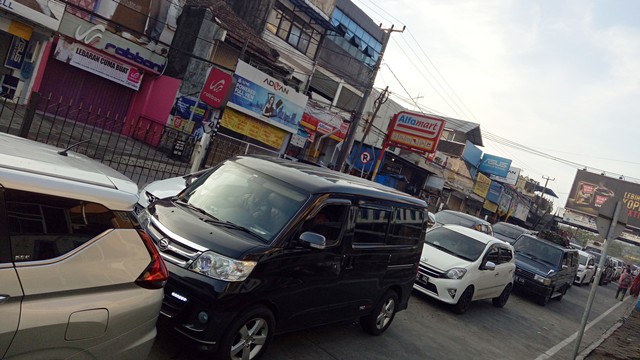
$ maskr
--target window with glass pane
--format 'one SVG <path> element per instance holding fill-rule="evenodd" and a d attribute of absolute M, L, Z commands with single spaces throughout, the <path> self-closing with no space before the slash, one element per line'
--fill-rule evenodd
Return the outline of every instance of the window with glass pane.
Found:
<path fill-rule="evenodd" d="M 73 250 L 107 230 L 116 227 L 133 227 L 128 213 L 111 211 L 102 205 L 78 200 L 8 189 L 5 193 L 9 233 L 14 261 L 29 261 L 46 260 L 61 256 Z"/>
<path fill-rule="evenodd" d="M 287 18 L 283 17 L 280 22 L 280 26 L 279 27 L 276 35 L 282 39 L 286 41 L 291 27 L 291 21 Z"/>
<path fill-rule="evenodd" d="M 299 42 L 302 30 L 301 29 L 297 24 L 292 24 L 289 36 L 287 40 L 288 43 L 297 48 L 298 46 L 298 42 Z"/>
<path fill-rule="evenodd" d="M 414 245 L 423 240 L 425 223 L 424 212 L 415 209 L 403 208 L 395 209 L 394 216 L 386 242 L 388 245 Z"/>
<path fill-rule="evenodd" d="M 354 238 L 354 244 L 384 244 L 389 222 L 391 211 L 372 208 L 360 207 L 356 220 Z"/>
<path fill-rule="evenodd" d="M 273 8 L 268 18 L 266 26 L 266 29 L 271 32 L 271 33 L 276 34 L 280 21 L 282 17 L 282 13 L 279 9 Z"/>
<path fill-rule="evenodd" d="M 499 249 L 497 246 L 493 246 L 489 251 L 486 258 L 486 261 L 488 261 L 492 262 L 497 265 L 498 263 L 499 265 Z"/>

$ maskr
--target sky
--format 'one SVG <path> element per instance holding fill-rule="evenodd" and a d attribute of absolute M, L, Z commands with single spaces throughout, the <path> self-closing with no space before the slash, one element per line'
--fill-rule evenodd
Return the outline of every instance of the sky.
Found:
<path fill-rule="evenodd" d="M 483 134 L 483 152 L 512 159 L 512 166 L 523 169 L 521 174 L 545 184 L 544 176 L 552 178 L 547 185 L 561 198 L 553 200 L 556 207 L 564 207 L 578 167 L 640 182 L 640 133 L 640 1 L 610 0 L 606 1 L 564 0 L 519 1 L 507 0 L 384 0 L 352 0 L 378 24 L 405 32 L 393 32 L 375 83 L 376 88 L 389 87 L 394 101 L 403 102 L 411 109 L 411 98 L 427 112 L 478 123 Z M 509 141 L 534 150 L 528 151 L 504 144 Z M 533 154 L 537 151 L 564 161 L 554 160 Z M 568 166 L 564 160 L 575 163 Z"/>

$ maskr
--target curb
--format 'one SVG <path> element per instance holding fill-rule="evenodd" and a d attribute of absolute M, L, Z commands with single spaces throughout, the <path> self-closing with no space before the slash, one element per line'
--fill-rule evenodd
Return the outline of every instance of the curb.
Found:
<path fill-rule="evenodd" d="M 575 360 L 584 360 L 588 356 L 610 336 L 619 328 L 623 325 L 634 310 L 635 306 L 635 302 L 638 301 L 635 297 L 633 302 L 631 302 L 632 306 L 627 309 L 621 319 L 612 325 L 599 339 L 595 341 L 586 348 L 579 354 L 576 356 Z"/>

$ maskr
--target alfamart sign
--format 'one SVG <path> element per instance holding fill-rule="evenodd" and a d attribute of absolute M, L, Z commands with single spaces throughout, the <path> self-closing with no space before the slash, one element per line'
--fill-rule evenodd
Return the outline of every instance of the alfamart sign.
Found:
<path fill-rule="evenodd" d="M 445 120 L 439 118 L 403 111 L 395 115 L 389 127 L 387 142 L 390 146 L 394 146 L 420 153 L 431 153 L 435 151 L 440 137 L 444 128 Z"/>

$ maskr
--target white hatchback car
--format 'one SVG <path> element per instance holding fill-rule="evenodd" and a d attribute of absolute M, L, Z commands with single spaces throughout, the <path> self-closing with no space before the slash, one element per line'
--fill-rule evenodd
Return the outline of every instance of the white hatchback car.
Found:
<path fill-rule="evenodd" d="M 429 230 L 426 235 L 418 272 L 414 285 L 414 289 L 446 303 L 453 305 L 453 310 L 457 313 L 464 313 L 472 301 L 491 298 L 495 306 L 502 307 L 506 304 L 512 290 L 515 267 L 513 247 L 506 242 L 475 230 L 457 225 L 444 225 Z"/>
<path fill-rule="evenodd" d="M 0 359 L 145 359 L 151 350 L 156 334 L 156 324 L 163 298 L 163 287 L 169 277 L 165 264 L 149 236 L 140 228 L 132 212 L 137 199 L 137 185 L 120 173 L 102 164 L 72 152 L 6 134 L 0 134 Z"/>
<path fill-rule="evenodd" d="M 594 280 L 596 268 L 595 259 L 594 255 L 586 251 L 578 250 L 579 258 L 579 263 L 577 273 L 575 277 L 574 282 L 579 286 L 583 284 L 590 284 Z"/>

